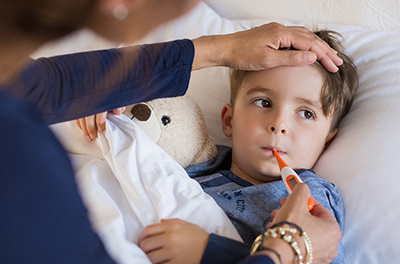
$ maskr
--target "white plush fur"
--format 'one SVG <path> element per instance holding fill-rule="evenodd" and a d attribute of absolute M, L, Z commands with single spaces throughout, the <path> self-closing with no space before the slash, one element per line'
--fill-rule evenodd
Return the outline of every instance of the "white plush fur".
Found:
<path fill-rule="evenodd" d="M 140 104 L 140 105 L 151 110 L 151 116 L 146 120 L 141 121 L 132 114 L 131 110 L 135 105 L 127 107 L 125 114 L 129 117 L 141 128 L 163 149 L 183 167 L 192 166 L 211 159 L 216 153 L 216 147 L 213 140 L 208 134 L 203 114 L 196 102 L 185 96 L 181 97 L 158 99 L 145 103 Z M 166 124 L 163 123 L 163 118 L 167 118 L 171 121 Z"/>

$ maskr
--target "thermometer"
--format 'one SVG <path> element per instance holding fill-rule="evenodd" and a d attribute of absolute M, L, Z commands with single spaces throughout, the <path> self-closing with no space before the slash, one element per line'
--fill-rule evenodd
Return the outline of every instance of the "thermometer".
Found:
<path fill-rule="evenodd" d="M 291 194 L 293 189 L 296 185 L 298 183 L 304 183 L 294 170 L 287 165 L 275 150 L 273 152 L 278 162 L 281 172 L 282 181 L 283 181 L 287 190 L 289 194 Z M 308 207 L 309 211 L 313 209 L 314 205 L 314 201 L 311 195 L 308 200 Z"/>

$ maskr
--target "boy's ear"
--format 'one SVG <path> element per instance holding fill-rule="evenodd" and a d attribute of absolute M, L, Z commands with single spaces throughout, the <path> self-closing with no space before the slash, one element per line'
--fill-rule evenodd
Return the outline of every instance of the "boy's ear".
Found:
<path fill-rule="evenodd" d="M 229 104 L 225 104 L 222 109 L 221 111 L 221 115 L 223 134 L 224 132 L 225 136 L 230 137 L 232 136 L 232 106 Z"/>
<path fill-rule="evenodd" d="M 325 151 L 334 139 L 337 134 L 338 130 L 336 127 L 331 133 L 327 136 L 324 148 Z"/>

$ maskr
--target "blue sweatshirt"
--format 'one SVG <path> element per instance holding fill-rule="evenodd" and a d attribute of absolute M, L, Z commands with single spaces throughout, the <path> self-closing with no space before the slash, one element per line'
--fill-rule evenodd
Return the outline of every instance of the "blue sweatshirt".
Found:
<path fill-rule="evenodd" d="M 219 206 L 223 209 L 238 231 L 248 248 L 248 249 L 267 223 L 272 221 L 270 215 L 273 210 L 279 208 L 279 201 L 288 195 L 285 187 L 282 181 L 278 181 L 255 185 L 242 179 L 230 171 L 232 152 L 232 148 L 220 145 L 218 148 L 218 153 L 215 158 L 209 161 L 187 168 L 186 169 L 190 177 L 199 182 L 205 192 L 212 196 Z M 301 169 L 297 171 L 302 180 L 309 185 L 311 191 L 311 195 L 317 200 L 335 216 L 343 233 L 344 223 L 344 213 L 343 204 L 338 190 L 335 185 L 317 176 L 313 171 Z M 234 243 L 226 248 L 226 242 L 217 236 L 213 236 L 210 241 L 203 256 L 203 264 L 220 263 L 218 262 L 211 262 L 207 257 L 219 254 L 220 258 L 226 260 L 235 258 L 239 260 L 246 257 L 246 248 L 238 243 Z M 338 246 L 338 252 L 337 257 L 330 263 L 335 264 L 340 264 L 344 263 L 344 253 L 341 241 Z M 222 263 L 236 263 L 233 261 L 227 262 Z M 209 246 L 212 242 L 213 246 Z"/>

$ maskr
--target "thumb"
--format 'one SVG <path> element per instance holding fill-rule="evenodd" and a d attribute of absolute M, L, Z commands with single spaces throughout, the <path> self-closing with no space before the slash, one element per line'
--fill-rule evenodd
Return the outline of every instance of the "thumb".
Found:
<path fill-rule="evenodd" d="M 277 60 L 277 65 L 274 66 L 303 66 L 308 65 L 314 63 L 317 59 L 316 53 L 309 51 L 287 50 L 278 50 L 276 54 L 278 56 L 276 62 Z"/>
<path fill-rule="evenodd" d="M 334 221 L 335 219 L 330 211 L 319 203 L 316 199 L 314 199 L 315 205 L 314 203 L 314 207 L 310 212 L 311 214 L 319 218 L 323 218 L 327 219 L 332 218 Z"/>
<path fill-rule="evenodd" d="M 276 223 L 284 220 L 292 222 L 296 222 L 300 224 L 306 215 L 309 215 L 307 204 L 308 197 L 310 196 L 310 191 L 308 185 L 304 183 L 299 183 L 294 187 L 292 194 L 289 195 L 279 211 L 277 213 L 273 220 L 274 223 Z"/>
<path fill-rule="evenodd" d="M 290 204 L 291 207 L 295 207 L 299 208 L 306 207 L 307 205 L 307 201 L 310 196 L 310 190 L 307 184 L 303 183 L 299 183 L 301 184 L 297 184 L 293 190 L 292 194 L 288 196 L 287 200 L 284 204 Z"/>

